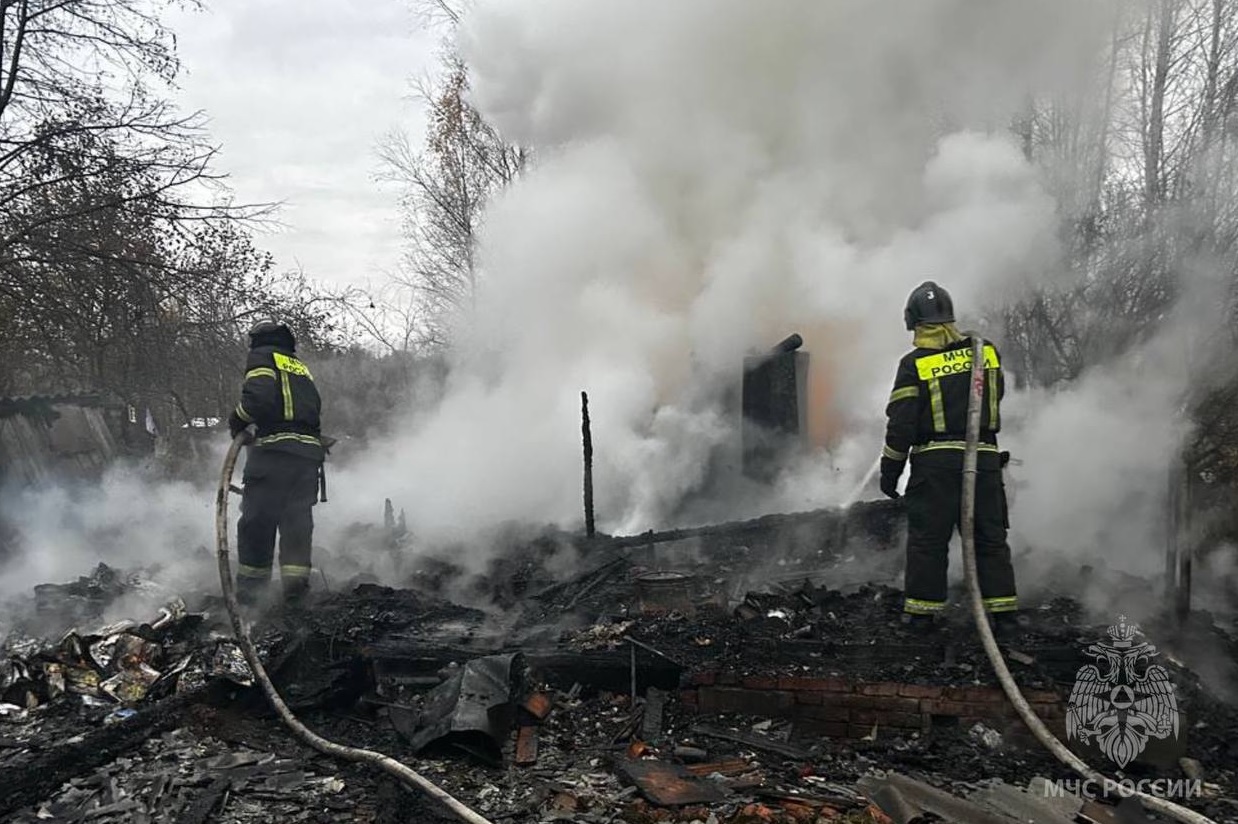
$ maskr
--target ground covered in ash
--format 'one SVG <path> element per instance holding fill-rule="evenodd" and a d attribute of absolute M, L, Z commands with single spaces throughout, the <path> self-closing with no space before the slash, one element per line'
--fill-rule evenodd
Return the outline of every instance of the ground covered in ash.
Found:
<path fill-rule="evenodd" d="M 771 705 L 789 693 L 773 688 L 770 706 L 705 707 L 697 684 L 778 685 L 788 678 L 901 684 L 930 691 L 984 689 L 997 683 L 966 612 L 957 605 L 937 630 L 913 632 L 900 622 L 901 592 L 882 584 L 833 585 L 826 570 L 844 568 L 849 554 L 825 551 L 785 518 L 777 542 L 750 527 L 720 540 L 714 564 L 705 562 L 715 537 L 688 536 L 700 544 L 685 578 L 646 576 L 663 566 L 649 547 L 596 542 L 578 551 L 578 574 L 559 582 L 547 566 L 564 551 L 559 536 L 509 554 L 487 574 L 465 579 L 447 563 L 427 564 L 399 588 L 352 582 L 318 594 L 306 610 L 268 609 L 255 621 L 252 634 L 276 686 L 299 717 L 326 738 L 397 757 L 494 822 L 804 822 L 1017 821 L 1033 808 L 1038 821 L 1155 821 L 1107 802 L 1047 798 L 1042 782 L 1073 777 L 1053 757 L 992 722 L 883 728 L 861 737 L 828 735 Z M 7 639 L 0 661 L 0 820 L 28 822 L 418 822 L 455 819 L 376 769 L 328 758 L 302 745 L 272 713 L 228 631 L 217 594 L 151 592 L 138 577 L 102 566 L 77 581 L 40 588 L 33 618 Z M 1238 713 L 1178 658 L 1186 649 L 1238 662 L 1234 634 L 1207 615 L 1146 628 L 1173 680 L 1184 722 L 1185 750 L 1163 764 L 1128 764 L 1124 778 L 1199 778 L 1201 795 L 1183 802 L 1219 821 L 1238 821 Z M 1068 697 L 1088 644 L 1107 637 L 1074 600 L 1060 598 L 1028 607 L 1026 624 L 1001 642 L 1021 688 Z M 744 560 L 760 542 L 796 547 L 761 588 L 752 591 Z M 40 634 L 54 613 L 71 626 Z M 127 620 L 112 620 L 118 602 L 135 613 Z"/>

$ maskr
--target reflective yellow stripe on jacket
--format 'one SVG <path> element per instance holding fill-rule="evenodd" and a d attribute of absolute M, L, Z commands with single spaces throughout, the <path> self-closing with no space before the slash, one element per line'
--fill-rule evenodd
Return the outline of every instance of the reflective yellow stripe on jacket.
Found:
<path fill-rule="evenodd" d="M 905 461 L 908 457 L 907 453 L 902 453 L 893 449 L 888 445 L 883 445 L 882 452 L 883 457 L 896 461 Z"/>
<path fill-rule="evenodd" d="M 279 433 L 259 438 L 254 443 L 257 445 L 265 445 L 280 442 L 290 442 L 288 441 L 303 443 L 315 446 L 321 446 L 321 442 L 319 438 L 309 435 L 285 432 L 287 433 Z"/>
<path fill-rule="evenodd" d="M 912 455 L 930 451 L 949 450 L 965 450 L 966 446 L 966 441 L 932 441 L 928 443 L 912 446 L 911 451 Z M 1000 451 L 996 445 L 985 443 L 978 443 L 978 450 L 984 452 L 991 452 L 996 453 Z"/>
<path fill-rule="evenodd" d="M 907 386 L 895 389 L 891 394 L 888 403 L 894 403 L 898 401 L 919 397 L 919 386 Z"/>
<path fill-rule="evenodd" d="M 922 615 L 930 615 L 942 612 L 946 606 L 946 602 L 942 601 L 934 601 L 912 598 L 906 598 L 904 602 L 904 610 L 906 613 Z"/>
<path fill-rule="evenodd" d="M 934 431 L 938 433 L 944 433 L 946 428 L 944 404 L 939 379 L 935 378 L 929 381 L 930 399 L 930 404 L 933 422 Z"/>

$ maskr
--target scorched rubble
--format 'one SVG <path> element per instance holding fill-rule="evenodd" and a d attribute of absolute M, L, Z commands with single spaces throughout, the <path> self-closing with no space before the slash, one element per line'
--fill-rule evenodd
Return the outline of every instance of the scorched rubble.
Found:
<path fill-rule="evenodd" d="M 270 612 L 253 631 L 274 681 L 301 718 L 324 736 L 402 759 L 493 821 L 656 822 L 975 821 L 1013 821 L 1033 806 L 1043 821 L 1072 821 L 1081 803 L 1024 791 L 1032 781 L 1073 777 L 1035 745 L 1004 705 L 964 612 L 952 614 L 943 630 L 926 638 L 898 624 L 899 592 L 878 584 L 837 592 L 808 574 L 732 599 L 727 575 L 692 576 L 685 610 L 654 609 L 638 595 L 638 576 L 654 566 L 639 550 L 590 563 L 571 581 L 556 583 L 526 557 L 483 598 L 469 608 L 440 599 L 443 567 L 426 586 L 403 590 L 362 583 L 327 595 L 306 613 Z M 140 579 L 103 568 L 74 585 L 40 590 L 46 610 L 59 600 L 74 628 L 51 639 L 11 636 L 0 672 L 0 771 L 16 782 L 0 808 L 13 821 L 429 821 L 447 815 L 372 771 L 327 759 L 298 745 L 270 712 L 228 638 L 218 597 L 186 594 L 131 620 L 98 625 L 104 607 L 140 584 Z M 1158 764 L 1131 764 L 1125 775 L 1181 778 L 1180 754 L 1202 775 L 1205 796 L 1185 802 L 1219 821 L 1238 821 L 1235 776 L 1238 712 L 1218 700 L 1185 668 L 1168 659 L 1188 726 L 1186 751 Z M 1062 598 L 1034 610 L 1026 631 L 1005 643 L 1016 677 L 1052 727 L 1081 662 L 1080 647 L 1104 631 L 1083 623 L 1077 603 Z M 1205 621 L 1194 630 L 1233 656 L 1234 639 Z M 485 577 L 468 583 L 469 592 L 487 594 Z M 1106 821 L 1106 808 L 1091 807 L 1089 820 Z"/>

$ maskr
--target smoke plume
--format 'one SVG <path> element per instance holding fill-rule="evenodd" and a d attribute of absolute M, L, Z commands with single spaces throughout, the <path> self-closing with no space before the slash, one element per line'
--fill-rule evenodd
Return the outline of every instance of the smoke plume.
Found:
<path fill-rule="evenodd" d="M 533 148 L 536 163 L 489 208 L 479 250 L 482 285 L 472 323 L 461 329 L 446 393 L 433 409 L 412 411 L 401 432 L 333 469 L 332 503 L 318 511 L 320 544 L 341 540 L 341 525 L 376 519 L 383 498 L 394 499 L 423 547 L 463 540 L 477 547 L 509 522 L 581 526 L 580 390 L 590 393 L 598 528 L 616 533 L 838 504 L 846 500 L 879 454 L 885 404 L 897 360 L 911 345 L 900 311 L 909 290 L 930 278 L 950 289 L 965 326 L 1034 286 L 1070 277 L 1058 241 L 1063 205 L 1059 178 L 1031 164 L 1009 130 L 1032 94 L 1072 93 L 1087 81 L 1109 38 L 1112 4 L 1021 0 L 934 0 L 753 3 L 740 0 L 604 3 L 569 0 L 481 0 L 462 23 L 460 49 L 471 69 L 475 103 L 508 139 Z M 1183 433 L 1176 421 L 1186 373 L 1176 362 L 1189 324 L 1167 324 L 1166 331 L 1123 363 L 1090 373 L 1063 392 L 1011 394 L 1005 443 L 1022 463 L 1012 470 L 1013 532 L 1022 577 L 1059 558 L 1103 558 L 1136 571 L 1150 571 L 1161 545 L 1163 469 Z M 794 332 L 800 332 L 812 360 L 812 454 L 790 465 L 773 486 L 758 489 L 732 472 L 738 420 L 725 400 L 739 379 L 742 358 Z M 174 538 L 155 531 L 140 546 L 154 558 Z"/>
<path fill-rule="evenodd" d="M 379 489 L 404 503 L 420 534 L 434 542 L 511 519 L 580 522 L 579 390 L 591 395 L 599 527 L 616 533 L 788 507 L 805 508 L 839 503 L 867 471 L 880 447 L 882 412 L 897 358 L 910 347 L 900 314 L 907 292 L 925 278 L 941 281 L 969 317 L 1061 272 L 1057 206 L 1008 130 L 1030 95 L 1073 87 L 1108 34 L 1102 4 L 979 2 L 749 4 L 736 0 L 609 4 L 548 2 L 479 2 L 463 25 L 461 49 L 473 71 L 475 102 L 509 139 L 532 147 L 538 162 L 489 209 L 480 251 L 484 280 L 475 321 L 462 335 L 448 396 L 437 412 L 356 464 L 354 489 Z M 737 382 L 743 356 L 768 347 L 792 331 L 801 333 L 813 363 L 811 428 L 819 452 L 788 471 L 772 490 L 712 478 L 735 441 L 737 420 L 722 400 Z M 709 505 L 692 498 L 710 484 Z"/>

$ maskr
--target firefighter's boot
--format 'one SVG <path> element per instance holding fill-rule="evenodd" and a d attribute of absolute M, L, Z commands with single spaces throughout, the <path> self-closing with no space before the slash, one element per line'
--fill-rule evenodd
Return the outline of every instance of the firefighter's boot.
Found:
<path fill-rule="evenodd" d="M 307 598 L 310 588 L 308 578 L 303 576 L 286 577 L 282 580 L 283 598 L 285 606 L 294 607 L 302 606 Z"/>
<path fill-rule="evenodd" d="M 902 625 L 912 632 L 918 634 L 928 634 L 936 631 L 938 627 L 938 623 L 935 616 L 931 615 L 904 613 L 901 617 L 901 621 Z"/>
<path fill-rule="evenodd" d="M 236 595 L 238 603 L 243 607 L 252 610 L 261 607 L 268 594 L 270 581 L 263 578 L 238 575 L 236 579 Z"/>

